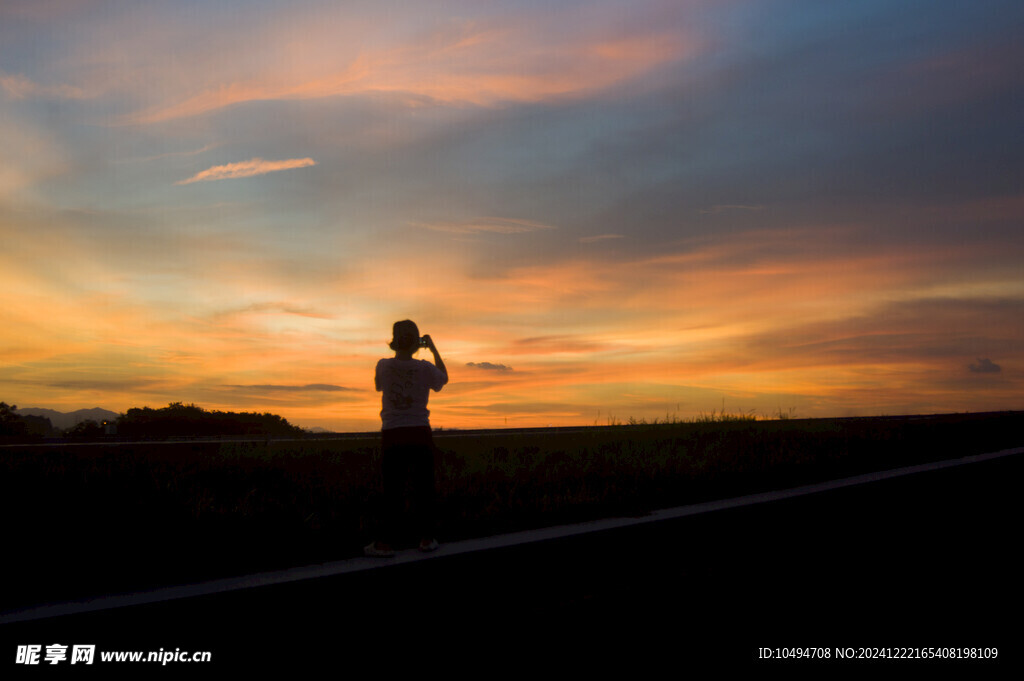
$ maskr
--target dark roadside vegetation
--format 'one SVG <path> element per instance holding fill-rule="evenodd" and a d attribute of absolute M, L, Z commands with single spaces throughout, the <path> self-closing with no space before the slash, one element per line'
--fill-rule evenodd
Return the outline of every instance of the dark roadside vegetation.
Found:
<path fill-rule="evenodd" d="M 0 448 L 0 497 L 7 540 L 7 583 L 0 610 L 353 557 L 371 537 L 374 513 L 380 498 L 379 439 L 276 439 L 263 435 L 251 442 L 65 442 Z M 436 434 L 441 542 L 613 516 L 642 515 L 653 510 L 1024 445 L 1024 411 L 1003 413 L 840 419 L 786 419 L 767 421 L 724 417 L 710 422 L 603 426 L 571 432 Z"/>
<path fill-rule="evenodd" d="M 132 439 L 167 439 L 187 437 L 293 437 L 305 435 L 305 431 L 277 415 L 267 413 L 207 411 L 193 404 L 173 403 L 164 408 L 154 409 L 147 407 L 130 409 L 125 413 L 102 423 L 92 419 L 83 420 L 71 427 L 62 429 L 54 426 L 48 418 L 36 415 L 18 413 L 17 408 L 0 401 L 0 442 L 26 444 L 58 440 L 79 441 L 122 441 Z"/>

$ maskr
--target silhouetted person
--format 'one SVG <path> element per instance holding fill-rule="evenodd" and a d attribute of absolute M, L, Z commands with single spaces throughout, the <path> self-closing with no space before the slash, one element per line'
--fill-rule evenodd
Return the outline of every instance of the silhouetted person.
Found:
<path fill-rule="evenodd" d="M 377 391 L 382 391 L 382 467 L 384 491 L 384 511 L 378 538 L 363 549 L 367 556 L 393 556 L 393 549 L 404 508 L 406 481 L 412 482 L 416 529 L 420 538 L 419 550 L 432 551 L 438 547 L 434 532 L 435 483 L 434 472 L 434 449 L 427 405 L 430 390 L 439 391 L 448 381 L 447 370 L 430 336 L 420 338 L 418 327 L 410 320 L 395 322 L 390 346 L 396 357 L 381 359 L 377 364 L 375 382 Z M 433 354 L 434 362 L 412 359 L 421 346 L 428 348 Z"/>

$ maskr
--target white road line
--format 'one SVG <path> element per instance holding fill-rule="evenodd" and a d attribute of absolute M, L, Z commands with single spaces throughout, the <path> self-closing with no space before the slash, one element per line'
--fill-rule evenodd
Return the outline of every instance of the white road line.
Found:
<path fill-rule="evenodd" d="M 28 621 L 173 600 L 350 573 L 396 565 L 567 537 L 781 500 L 919 473 L 980 462 L 1024 453 L 1023 447 L 995 452 L 877 472 L 797 487 L 661 510 L 641 517 L 612 518 L 447 543 L 432 553 L 424 553 L 414 549 L 396 552 L 395 556 L 387 558 L 360 557 L 320 564 L 191 584 L 34 607 L 6 612 L 0 615 L 0 624 Z"/>

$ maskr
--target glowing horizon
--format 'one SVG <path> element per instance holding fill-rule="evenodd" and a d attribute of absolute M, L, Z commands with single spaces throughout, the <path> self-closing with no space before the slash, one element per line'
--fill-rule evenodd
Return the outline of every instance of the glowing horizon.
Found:
<path fill-rule="evenodd" d="M 0 400 L 23 407 L 125 409 L 185 402 L 209 409 L 276 412 L 296 425 L 352 432 L 379 429 L 380 396 L 372 385 L 395 320 L 410 318 L 434 338 L 449 369 L 451 383 L 429 401 L 433 426 L 450 428 L 574 425 L 696 415 L 722 409 L 806 417 L 1024 409 L 1024 140 L 1020 132 L 1024 6 L 993 1 L 973 10 L 948 1 L 924 10 L 916 2 L 571 2 L 552 10 L 527 2 L 421 4 L 293 2 L 233 4 L 128 2 L 133 12 L 109 11 L 101 2 L 6 2 L 0 10 L 0 282 L 8 293 L 0 318 Z"/>

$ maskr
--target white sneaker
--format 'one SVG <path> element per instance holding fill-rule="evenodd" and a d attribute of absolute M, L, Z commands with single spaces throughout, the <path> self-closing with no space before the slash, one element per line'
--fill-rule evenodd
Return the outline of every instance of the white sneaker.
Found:
<path fill-rule="evenodd" d="M 439 548 L 439 544 L 436 539 L 431 539 L 429 543 L 425 543 L 421 541 L 419 546 L 419 550 L 423 552 L 431 552 L 436 550 Z"/>

